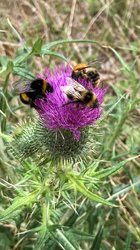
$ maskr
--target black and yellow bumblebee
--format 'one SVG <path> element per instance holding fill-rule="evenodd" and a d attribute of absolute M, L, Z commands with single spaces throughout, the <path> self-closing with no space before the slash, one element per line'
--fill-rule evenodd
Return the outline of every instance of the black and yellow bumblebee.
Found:
<path fill-rule="evenodd" d="M 61 89 L 62 91 L 66 96 L 69 100 L 69 102 L 65 103 L 63 106 L 67 105 L 71 103 L 83 104 L 84 106 L 92 108 L 96 108 L 100 105 L 99 104 L 96 94 L 90 90 L 85 88 L 85 87 L 73 79 L 68 77 L 67 76 L 66 81 L 67 85 L 65 86 L 61 86 Z"/>
<path fill-rule="evenodd" d="M 30 107 L 32 107 L 36 108 L 35 101 L 36 99 L 45 98 L 46 96 L 46 92 L 50 92 L 51 93 L 53 92 L 53 88 L 47 81 L 40 78 L 37 78 L 33 80 L 23 80 L 17 81 L 14 85 L 14 89 L 20 96 L 21 101 L 25 104 L 30 105 Z"/>
<path fill-rule="evenodd" d="M 100 76 L 97 70 L 97 69 L 92 66 L 93 63 L 89 64 L 84 63 L 80 63 L 76 65 L 73 68 L 71 77 L 75 80 L 78 81 L 79 76 L 80 77 L 88 80 L 92 83 L 93 87 L 97 87 L 100 83 Z"/>

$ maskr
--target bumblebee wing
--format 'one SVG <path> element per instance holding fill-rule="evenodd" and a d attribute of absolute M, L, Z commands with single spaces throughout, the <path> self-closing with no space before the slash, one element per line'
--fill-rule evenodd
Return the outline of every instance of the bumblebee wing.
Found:
<path fill-rule="evenodd" d="M 69 98 L 71 95 L 71 99 L 74 99 L 72 100 L 76 99 L 75 100 L 77 99 L 80 99 L 81 96 L 79 92 L 74 89 L 73 86 L 69 86 L 71 85 L 67 86 L 62 86 L 60 87 L 62 91 L 66 96 L 67 97 Z"/>
<path fill-rule="evenodd" d="M 87 67 L 91 67 L 96 64 L 98 64 L 98 65 L 104 62 L 105 62 L 105 57 L 100 57 L 96 59 L 90 62 L 89 62 Z"/>
<path fill-rule="evenodd" d="M 68 77 L 66 79 L 66 84 L 67 82 L 68 86 L 71 86 L 75 91 L 82 92 L 86 90 L 86 88 L 82 85 L 73 79 Z"/>
<path fill-rule="evenodd" d="M 13 85 L 13 88 L 17 94 L 28 92 L 32 92 L 35 90 L 32 90 L 30 86 L 31 82 L 30 80 L 20 80 L 16 81 Z"/>
<path fill-rule="evenodd" d="M 83 88 L 78 89 L 77 86 L 77 84 L 76 86 L 74 85 L 69 85 L 65 86 L 62 86 L 60 87 L 62 91 L 66 96 L 67 97 L 72 100 L 74 101 L 82 99 L 81 98 L 81 93 L 83 92 Z M 79 85 L 78 86 L 79 88 Z M 85 91 L 85 88 L 84 89 Z"/>

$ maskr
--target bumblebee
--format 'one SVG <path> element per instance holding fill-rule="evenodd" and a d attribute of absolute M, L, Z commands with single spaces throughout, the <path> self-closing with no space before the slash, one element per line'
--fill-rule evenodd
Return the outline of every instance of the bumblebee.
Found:
<path fill-rule="evenodd" d="M 14 86 L 15 91 L 20 95 L 20 98 L 23 103 L 26 104 L 30 105 L 30 107 L 36 107 L 35 102 L 36 99 L 45 98 L 45 93 L 48 92 L 52 93 L 53 92 L 53 88 L 47 81 L 40 78 L 37 78 L 31 81 L 25 80 L 25 84 L 23 80 L 21 81 L 17 81 Z"/>
<path fill-rule="evenodd" d="M 81 63 L 80 63 L 73 67 L 73 68 L 71 77 L 75 80 L 78 81 L 79 76 L 80 77 L 86 79 L 90 81 L 94 87 L 97 87 L 100 83 L 100 76 L 97 70 L 95 69 L 97 68 L 93 68 L 92 63 L 88 65 L 89 64 Z"/>
<path fill-rule="evenodd" d="M 80 84 L 76 81 L 75 80 L 68 77 L 67 76 L 66 81 L 68 85 L 66 86 L 61 86 L 61 89 L 62 91 L 66 96 L 69 100 L 69 102 L 65 103 L 63 106 L 67 105 L 71 103 L 83 104 L 84 106 L 92 108 L 96 108 L 100 105 L 99 104 L 96 94 L 90 90 L 85 88 L 84 86 Z"/>

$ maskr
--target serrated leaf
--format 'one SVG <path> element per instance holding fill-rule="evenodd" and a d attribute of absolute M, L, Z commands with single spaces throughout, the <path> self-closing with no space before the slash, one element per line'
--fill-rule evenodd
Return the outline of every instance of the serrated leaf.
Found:
<path fill-rule="evenodd" d="M 79 180 L 79 176 L 75 176 L 71 174 L 70 174 L 68 175 L 67 176 L 67 177 L 71 182 L 75 189 L 77 190 L 85 196 L 90 199 L 99 203 L 101 203 L 105 205 L 116 206 L 110 202 L 108 202 L 108 201 L 93 193 L 87 189 L 81 180 Z"/>
<path fill-rule="evenodd" d="M 17 212 L 19 209 L 23 209 L 24 205 L 25 206 L 31 205 L 33 201 L 35 201 L 38 194 L 38 192 L 37 191 L 30 193 L 23 197 L 17 197 L 13 202 L 11 206 L 10 206 L 6 209 L 0 213 L 0 221 L 4 221 L 12 218 L 13 214 Z"/>

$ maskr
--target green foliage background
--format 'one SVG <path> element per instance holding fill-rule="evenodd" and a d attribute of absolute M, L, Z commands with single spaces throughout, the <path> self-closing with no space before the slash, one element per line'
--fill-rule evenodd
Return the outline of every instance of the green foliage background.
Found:
<path fill-rule="evenodd" d="M 1 55 L 0 60 L 0 159 L 0 248 L 5 250 L 14 249 L 63 249 L 70 250 L 80 249 L 101 250 L 140 249 L 140 204 L 139 200 L 140 190 L 139 170 L 140 166 L 140 82 L 139 78 L 140 68 L 140 41 L 139 37 L 140 29 L 140 17 L 139 13 L 140 5 L 138 0 L 131 1 L 127 0 L 113 1 L 55 1 L 24 1 L 20 3 L 16 1 L 1 1 L 0 6 L 1 19 L 0 42 Z M 88 154 L 84 153 L 84 139 L 79 146 L 79 150 L 68 161 L 62 158 L 50 157 L 47 144 L 40 145 L 41 138 L 48 135 L 37 120 L 36 112 L 21 104 L 12 87 L 17 78 L 26 76 L 31 79 L 47 67 L 52 68 L 62 63 L 70 62 L 74 64 L 78 62 L 89 62 L 101 57 L 105 58 L 98 69 L 101 74 L 102 81 L 108 89 L 104 104 L 104 114 L 94 127 L 90 128 L 88 132 L 89 137 Z M 76 156 L 82 152 L 80 159 Z M 9 150 L 12 146 L 13 155 Z"/>

